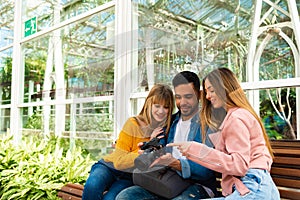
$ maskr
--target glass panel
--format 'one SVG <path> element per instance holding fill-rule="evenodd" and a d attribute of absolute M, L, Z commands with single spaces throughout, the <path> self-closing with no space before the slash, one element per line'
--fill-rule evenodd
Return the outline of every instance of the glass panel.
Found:
<path fill-rule="evenodd" d="M 110 95 L 113 93 L 114 73 L 114 42 L 109 39 L 107 31 L 112 35 L 114 34 L 112 27 L 114 26 L 114 9 L 110 9 L 94 15 L 88 19 L 71 24 L 60 30 L 50 33 L 42 38 L 27 43 L 23 46 L 25 54 L 25 83 L 24 94 L 24 102 L 33 102 L 48 98 L 55 99 L 64 99 L 64 94 L 67 98 L 88 97 L 104 95 Z"/>
<path fill-rule="evenodd" d="M 106 3 L 112 0 L 101 0 L 93 1 L 95 0 L 80 1 L 76 0 L 46 1 L 40 1 L 26 0 L 28 1 L 23 1 L 23 5 L 24 9 L 22 20 L 24 28 L 24 32 L 27 30 L 30 32 L 29 28 L 30 29 L 34 29 L 32 34 L 39 31 L 46 29 L 54 25 L 59 22 L 61 22 L 88 11 L 98 6 Z M 25 33 L 22 36 L 29 36 Z"/>
<path fill-rule="evenodd" d="M 88 11 L 89 10 L 90 10 L 106 3 L 110 2 L 112 0 L 87 0 L 83 1 L 73 0 L 61 0 L 61 5 L 63 9 L 61 20 L 62 21 L 70 18 Z"/>
<path fill-rule="evenodd" d="M 14 1 L 12 0 L 0 0 L 0 43 L 0 48 L 13 43 L 13 30 L 14 12 Z"/>
<path fill-rule="evenodd" d="M 22 108 L 22 113 L 23 123 L 22 133 L 26 135 L 30 135 L 34 134 L 38 135 L 43 136 L 44 132 L 43 130 L 44 128 L 44 119 L 43 110 L 42 106 L 29 106 L 31 107 L 26 107 Z M 54 123 L 55 125 L 54 118 L 54 114 L 53 107 L 54 109 L 53 105 L 51 108 L 51 111 L 49 115 L 50 123 L 50 133 L 54 133 Z"/>
<path fill-rule="evenodd" d="M 271 38 L 263 52 L 260 63 L 260 69 L 259 67 L 260 75 L 260 80 L 272 80 L 281 79 L 294 78 L 295 76 L 295 62 L 293 53 L 287 42 L 281 37 L 277 34 L 273 33 Z M 274 30 L 269 30 L 272 31 L 276 31 Z"/>
<path fill-rule="evenodd" d="M 83 148 L 88 150 L 91 154 L 97 158 L 101 157 L 101 155 L 106 154 L 110 148 L 113 142 L 113 133 L 114 125 L 113 121 L 114 115 L 113 117 L 114 110 L 113 112 L 114 105 L 112 100 L 110 101 L 105 101 L 89 103 L 82 103 L 72 104 L 67 106 L 66 125 L 66 130 L 63 134 L 63 137 L 70 138 L 76 138 L 76 143 L 80 143 Z"/>
<path fill-rule="evenodd" d="M 297 127 L 296 98 L 296 88 L 275 88 L 277 89 L 260 90 L 260 115 L 263 121 L 268 134 L 271 139 L 296 139 L 297 135 Z"/>
<path fill-rule="evenodd" d="M 227 67 L 231 69 L 240 76 L 241 81 L 246 81 L 246 59 L 247 55 L 246 51 L 248 47 L 249 35 L 240 35 L 239 32 L 249 33 L 251 25 L 246 19 L 250 19 L 251 15 L 244 12 L 236 14 L 229 9 L 217 4 L 213 1 L 135 1 L 139 11 L 133 15 L 139 17 L 132 20 L 138 20 L 139 40 L 139 55 L 138 64 L 141 76 L 139 81 L 141 87 L 160 82 L 170 83 L 174 75 L 178 72 L 184 70 L 194 71 L 201 77 L 215 67 Z M 233 3 L 228 4 L 228 8 L 236 6 L 237 7 L 248 8 L 252 6 L 252 1 L 243 1 L 238 6 Z M 237 14 L 243 14 L 238 18 Z"/>
<path fill-rule="evenodd" d="M 4 51 L 1 51 L 0 54 L 0 104 L 10 104 L 11 96 L 11 87 L 12 69 L 12 48 L 9 49 Z"/>
<path fill-rule="evenodd" d="M 112 9 L 92 17 L 88 20 L 77 24 L 71 25 L 68 32 L 69 34 L 66 40 L 67 44 L 64 49 L 66 53 L 65 60 L 65 67 L 68 73 L 68 83 L 69 95 L 73 94 L 76 96 L 89 96 L 110 95 L 113 93 L 114 73 L 114 41 L 109 38 L 114 35 L 114 9 Z"/>
<path fill-rule="evenodd" d="M 0 111 L 0 133 L 6 133 L 8 130 L 10 126 L 10 109 L 8 108 L 5 109 L 1 108 Z"/>
<path fill-rule="evenodd" d="M 60 120 L 66 120 L 64 125 L 65 129 L 62 134 L 63 138 L 72 138 L 76 139 L 76 143 L 89 151 L 98 158 L 101 155 L 106 154 L 113 142 L 113 119 L 114 107 L 113 100 L 109 101 L 102 101 L 87 103 L 82 103 L 66 104 L 66 110 L 65 119 L 60 118 Z M 23 115 L 23 126 L 22 133 L 25 135 L 38 135 L 43 137 L 45 125 L 46 125 L 44 112 L 42 107 L 38 106 L 27 107 L 22 109 Z M 55 131 L 55 106 L 51 106 L 50 110 L 49 125 L 50 133 L 52 136 Z M 2 110 L 3 114 L 0 119 L 0 123 L 4 125 L 9 119 L 9 110 Z M 6 130 L 4 127 L 1 132 Z"/>
<path fill-rule="evenodd" d="M 182 1 L 132 0 L 138 8 L 138 12 L 133 14 L 133 23 L 139 25 L 139 56 L 138 63 L 141 76 L 139 82 L 141 88 L 145 85 L 161 82 L 165 82 L 169 83 L 174 74 L 179 71 L 186 70 L 196 71 L 201 77 L 213 68 L 220 67 L 228 67 L 238 75 L 241 82 L 247 82 L 246 60 L 248 55 L 248 46 L 251 36 L 252 16 L 251 11 L 254 8 L 253 1 L 242 0 L 240 1 L 229 1 L 223 4 L 218 1 Z M 297 56 L 297 52 L 293 52 L 289 44 L 293 43 L 294 33 L 289 27 L 282 27 L 281 30 L 286 36 L 286 38 L 279 36 L 275 29 L 271 28 L 261 34 L 258 40 L 258 44 L 262 43 L 268 33 L 271 33 L 272 37 L 267 43 L 260 61 L 260 80 L 268 80 L 295 77 L 295 66 L 293 56 Z M 269 25 L 276 23 L 288 23 L 289 19 L 284 12 L 288 10 L 286 1 L 282 1 L 278 3 L 282 9 L 268 15 L 263 24 Z M 272 10 L 269 4 L 263 2 L 262 13 L 268 12 Z"/>

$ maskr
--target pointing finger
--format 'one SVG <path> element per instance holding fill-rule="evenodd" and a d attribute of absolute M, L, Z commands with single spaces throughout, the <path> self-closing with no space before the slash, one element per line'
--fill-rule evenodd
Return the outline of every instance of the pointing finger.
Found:
<path fill-rule="evenodd" d="M 183 144 L 181 143 L 170 143 L 165 146 L 170 147 L 180 146 Z"/>

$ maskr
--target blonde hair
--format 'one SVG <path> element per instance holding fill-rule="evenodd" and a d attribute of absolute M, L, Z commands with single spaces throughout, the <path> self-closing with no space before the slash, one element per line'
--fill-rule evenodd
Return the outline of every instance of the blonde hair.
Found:
<path fill-rule="evenodd" d="M 260 125 L 262 130 L 265 141 L 270 153 L 273 158 L 273 152 L 270 144 L 269 139 L 263 124 L 260 118 L 255 111 L 249 102 L 237 78 L 232 71 L 227 68 L 218 68 L 209 73 L 203 80 L 202 85 L 205 89 L 205 81 L 207 78 L 212 85 L 216 94 L 219 98 L 224 100 L 227 109 L 235 107 L 243 108 L 247 110 L 256 118 Z M 225 109 L 213 109 L 210 101 L 206 99 L 206 91 L 204 90 L 201 97 L 202 101 L 202 107 L 200 115 L 201 115 L 200 120 L 201 118 L 202 132 L 204 127 L 209 127 L 213 130 L 218 129 L 226 115 Z"/>
<path fill-rule="evenodd" d="M 154 104 L 160 104 L 169 109 L 169 110 L 166 122 L 164 122 L 163 126 L 166 126 L 166 133 L 167 135 L 170 129 L 172 114 L 173 112 L 175 103 L 174 100 L 173 92 L 169 85 L 161 84 L 157 84 L 153 86 L 145 100 L 145 102 L 137 118 L 143 122 L 148 125 L 152 125 L 152 116 L 151 112 L 153 103 Z"/>

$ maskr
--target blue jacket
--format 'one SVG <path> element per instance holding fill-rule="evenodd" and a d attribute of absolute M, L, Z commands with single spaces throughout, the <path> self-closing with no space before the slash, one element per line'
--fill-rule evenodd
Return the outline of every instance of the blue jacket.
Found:
<path fill-rule="evenodd" d="M 215 172 L 196 163 L 190 160 L 186 159 L 180 159 L 181 166 L 182 170 L 183 171 L 179 172 L 183 178 L 189 178 L 194 180 L 197 182 L 210 188 L 215 192 L 216 185 L 216 181 Z M 190 131 L 188 135 L 188 141 L 195 141 L 201 143 L 202 143 L 202 139 L 200 122 L 198 113 L 191 119 Z M 180 118 L 180 112 L 177 112 L 177 113 L 173 115 L 172 126 L 171 124 L 170 130 L 168 136 L 167 143 L 171 143 L 174 142 L 174 139 L 176 131 L 176 127 L 178 122 Z M 212 148 L 213 146 L 209 139 L 207 139 L 205 143 Z M 211 133 L 210 129 L 209 131 L 208 129 L 207 134 Z M 173 150 L 168 149 L 169 153 Z"/>

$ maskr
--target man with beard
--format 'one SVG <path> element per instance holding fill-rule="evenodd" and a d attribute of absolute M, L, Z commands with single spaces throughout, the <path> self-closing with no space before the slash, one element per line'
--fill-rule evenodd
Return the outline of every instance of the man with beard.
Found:
<path fill-rule="evenodd" d="M 202 137 L 199 116 L 200 83 L 199 77 L 195 73 L 188 71 L 184 71 L 177 74 L 172 81 L 175 93 L 175 99 L 178 112 L 173 115 L 173 120 L 167 140 L 168 143 L 187 141 L 194 141 L 202 143 Z M 164 155 L 154 161 L 151 166 L 158 165 L 163 165 L 168 166 L 175 170 L 185 179 L 191 180 L 192 184 L 178 196 L 172 199 L 180 200 L 183 199 L 201 199 L 213 197 L 217 195 L 216 186 L 216 179 L 213 171 L 206 168 L 192 161 L 188 160 L 179 152 L 177 148 L 173 148 L 171 152 Z M 120 192 L 116 199 L 117 200 L 137 199 L 150 200 L 155 200 L 162 199 L 159 195 L 154 194 L 139 186 L 132 186 Z M 205 141 L 208 146 L 212 146 L 209 140 Z"/>

